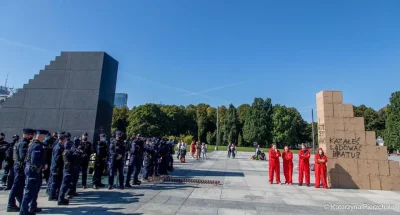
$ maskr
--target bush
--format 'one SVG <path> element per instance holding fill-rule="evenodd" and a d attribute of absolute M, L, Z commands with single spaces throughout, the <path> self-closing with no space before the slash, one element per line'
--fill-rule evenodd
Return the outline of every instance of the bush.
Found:
<path fill-rule="evenodd" d="M 190 144 L 191 144 L 192 140 L 193 142 L 194 137 L 190 135 L 188 135 L 184 137 L 183 140 L 185 143 Z"/>

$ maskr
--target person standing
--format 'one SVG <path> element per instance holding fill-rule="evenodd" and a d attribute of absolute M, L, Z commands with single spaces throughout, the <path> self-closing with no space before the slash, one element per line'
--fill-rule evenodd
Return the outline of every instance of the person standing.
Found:
<path fill-rule="evenodd" d="M 315 186 L 316 188 L 320 188 L 320 182 L 322 179 L 323 188 L 328 189 L 326 177 L 327 172 L 327 168 L 326 164 L 327 162 L 327 158 L 324 152 L 320 147 L 317 154 L 315 154 Z"/>
<path fill-rule="evenodd" d="M 60 132 L 56 141 L 56 145 L 53 148 L 51 161 L 49 182 L 48 189 L 48 201 L 57 201 L 60 192 L 60 188 L 62 183 L 63 177 L 64 162 L 63 159 L 64 145 L 67 141 L 66 135 L 65 134 Z"/>
<path fill-rule="evenodd" d="M 152 166 L 152 151 L 151 140 L 147 138 L 146 143 L 143 148 L 144 148 L 143 157 L 143 171 L 142 173 L 143 181 L 147 182 L 149 181 L 148 179 L 149 175 L 152 171 L 153 167 Z"/>
<path fill-rule="evenodd" d="M 129 158 L 130 158 L 128 167 L 128 171 L 126 179 L 125 186 L 129 188 L 131 187 L 130 182 L 132 174 L 133 174 L 133 184 L 135 185 L 139 185 L 141 184 L 138 178 L 142 165 L 142 161 L 141 154 L 143 154 L 141 151 L 144 144 L 141 142 L 143 142 L 139 134 L 137 137 L 134 141 L 133 139 L 130 149 Z"/>
<path fill-rule="evenodd" d="M 1 133 L 0 134 L 0 170 L 1 170 L 3 165 L 2 164 L 5 159 L 6 151 L 8 147 L 9 144 L 5 141 L 5 134 Z M 4 184 L 3 186 L 5 186 Z"/>
<path fill-rule="evenodd" d="M 19 141 L 19 137 L 17 134 L 12 137 L 13 139 L 13 141 L 8 144 L 5 154 L 5 159 L 4 174 L 2 180 L 3 186 L 6 186 L 5 190 L 10 190 L 12 186 L 14 179 L 14 172 L 13 168 L 14 164 L 13 153 L 14 145 Z"/>
<path fill-rule="evenodd" d="M 180 155 L 180 149 L 183 144 L 182 140 L 180 140 L 177 145 L 177 159 L 181 159 L 180 158 L 181 153 Z"/>
<path fill-rule="evenodd" d="M 81 143 L 81 141 L 78 136 L 77 138 L 75 135 L 74 140 L 72 143 L 73 145 L 73 158 L 71 163 L 72 165 L 72 183 L 67 193 L 68 197 L 69 198 L 73 198 L 74 196 L 78 196 L 76 189 L 79 178 L 80 171 L 81 167 L 82 155 L 83 153 Z M 67 131 L 67 137 L 71 137 L 71 136 Z"/>
<path fill-rule="evenodd" d="M 190 152 L 193 159 L 196 157 L 194 157 L 196 149 L 195 145 L 195 141 L 192 141 L 191 145 L 190 146 Z"/>
<path fill-rule="evenodd" d="M 181 158 L 180 159 L 181 163 L 185 163 L 186 149 L 186 143 L 183 143 L 181 147 L 180 146 L 180 150 Z"/>
<path fill-rule="evenodd" d="M 275 144 L 274 143 L 269 151 L 269 181 L 271 185 L 273 183 L 274 173 L 276 178 L 276 183 L 280 184 L 280 163 L 279 158 L 281 155 L 280 151 L 277 148 Z"/>
<path fill-rule="evenodd" d="M 90 157 L 92 153 L 92 147 L 93 149 L 92 143 L 88 141 L 88 133 L 86 132 L 82 134 L 81 139 L 81 150 L 83 151 L 82 156 L 81 164 L 82 180 L 82 188 L 85 189 L 86 189 L 87 185 L 87 181 L 88 169 Z M 79 172 L 78 175 L 79 177 Z"/>
<path fill-rule="evenodd" d="M 231 154 L 231 149 L 232 145 L 233 144 L 229 143 L 227 149 L 227 153 L 228 153 L 227 157 L 230 158 Z"/>
<path fill-rule="evenodd" d="M 310 167 L 309 163 L 310 153 L 307 149 L 304 144 L 301 145 L 302 148 L 299 152 L 299 186 L 302 186 L 303 182 L 304 177 L 305 179 L 306 185 L 309 186 L 310 184 Z"/>
<path fill-rule="evenodd" d="M 52 140 L 50 132 L 49 134 L 47 134 L 43 142 L 43 146 L 45 155 L 45 161 L 47 166 L 49 167 L 51 166 L 52 152 L 54 140 L 53 142 Z M 47 185 L 49 184 L 50 172 L 50 168 L 47 168 L 43 170 L 43 179 L 45 179 Z"/>
<path fill-rule="evenodd" d="M 284 151 L 282 154 L 283 165 L 285 180 L 285 184 L 292 184 L 293 166 L 293 153 L 290 151 L 288 146 L 286 146 L 284 147 Z"/>
<path fill-rule="evenodd" d="M 29 146 L 26 158 L 25 170 L 24 170 L 26 177 L 26 185 L 20 210 L 20 215 L 33 214 L 42 211 L 40 208 L 37 208 L 37 200 L 41 185 L 41 178 L 42 168 L 48 168 L 45 161 L 45 155 L 43 147 L 43 142 L 48 133 L 48 130 L 36 130 L 36 134 Z"/>
<path fill-rule="evenodd" d="M 206 156 L 207 150 L 205 144 L 203 143 L 201 148 L 202 158 L 205 159 L 207 158 L 207 154 Z"/>
<path fill-rule="evenodd" d="M 108 179 L 109 185 L 108 189 L 110 190 L 113 189 L 114 183 L 114 178 L 116 171 L 118 171 L 119 181 L 119 187 L 120 189 L 124 189 L 124 175 L 123 171 L 124 167 L 124 159 L 123 159 L 125 155 L 126 149 L 124 142 L 120 139 L 122 134 L 122 132 L 117 130 L 115 134 L 116 136 L 110 144 L 109 155 L 110 162 L 109 169 L 109 177 Z"/>
<path fill-rule="evenodd" d="M 16 204 L 16 199 L 21 206 L 22 200 L 25 184 L 25 175 L 24 171 L 25 167 L 25 161 L 28 149 L 29 143 L 33 139 L 34 130 L 26 128 L 27 129 L 23 129 L 23 140 L 20 142 L 14 145 L 13 157 L 14 161 L 14 182 L 10 191 L 9 196 L 7 208 L 7 212 L 19 212 L 21 208 L 18 208 Z"/>
<path fill-rule="evenodd" d="M 106 168 L 107 162 L 108 150 L 109 150 L 107 141 L 106 136 L 105 134 L 100 134 L 100 142 L 99 140 L 97 145 L 96 143 L 95 149 L 96 155 L 94 169 L 94 173 L 92 181 L 93 187 L 93 189 L 98 189 L 98 187 L 104 187 L 105 185 L 101 183 L 101 179 L 105 168 Z"/>

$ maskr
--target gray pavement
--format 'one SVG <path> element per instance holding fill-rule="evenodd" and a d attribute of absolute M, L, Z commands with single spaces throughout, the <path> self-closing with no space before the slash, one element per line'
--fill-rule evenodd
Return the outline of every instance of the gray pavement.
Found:
<path fill-rule="evenodd" d="M 202 184 L 184 184 L 168 182 L 143 184 L 130 189 L 121 190 L 115 189 L 110 191 L 106 189 L 95 190 L 91 189 L 77 189 L 80 195 L 72 199 L 69 206 L 57 206 L 57 202 L 48 202 L 44 190 L 40 192 L 38 203 L 44 210 L 41 214 L 130 214 L 220 214 L 227 214 L 231 215 L 240 214 L 337 214 L 345 213 L 350 214 L 400 214 L 400 192 L 388 191 L 358 190 L 330 189 L 317 189 L 313 187 L 297 186 L 298 171 L 295 167 L 293 178 L 294 185 L 268 184 L 268 161 L 253 161 L 249 159 L 252 153 L 239 152 L 236 159 L 228 159 L 225 152 L 211 152 L 207 160 L 197 160 L 187 157 L 187 163 L 178 163 L 175 158 L 175 170 L 172 175 L 178 177 L 218 180 L 223 184 L 219 186 Z M 5 213 L 8 196 L 8 191 L 0 191 L 0 214 L 17 214 L 15 213 Z M 378 207 L 380 204 L 388 204 L 387 209 L 363 209 L 363 207 Z M 311 171 L 311 182 L 314 183 L 314 173 Z M 400 156 L 391 156 L 391 159 L 399 160 Z M 281 181 L 284 181 L 284 177 L 281 173 Z M 295 156 L 295 163 L 297 163 L 297 156 Z"/>

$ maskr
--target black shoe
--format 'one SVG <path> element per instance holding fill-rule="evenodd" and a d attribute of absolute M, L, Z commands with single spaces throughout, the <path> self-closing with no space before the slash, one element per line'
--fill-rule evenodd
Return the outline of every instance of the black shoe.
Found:
<path fill-rule="evenodd" d="M 65 199 L 61 201 L 58 201 L 57 205 L 69 205 L 69 201 Z"/>
<path fill-rule="evenodd" d="M 113 188 L 110 184 L 108 187 L 108 190 L 112 190 Z"/>
<path fill-rule="evenodd" d="M 119 186 L 118 188 L 122 190 L 124 190 L 124 186 Z"/>
<path fill-rule="evenodd" d="M 105 184 L 99 183 L 101 184 L 96 185 L 99 187 L 105 187 Z"/>
<path fill-rule="evenodd" d="M 2 190 L 6 191 L 11 190 L 11 188 L 7 187 Z"/>
<path fill-rule="evenodd" d="M 72 194 L 75 198 L 75 196 L 79 196 L 79 194 L 75 192 Z"/>
<path fill-rule="evenodd" d="M 141 183 L 139 182 L 134 182 L 133 185 L 141 185 Z"/>
<path fill-rule="evenodd" d="M 310 187 L 310 184 L 307 184 L 307 187 Z"/>
<path fill-rule="evenodd" d="M 14 207 L 7 207 L 7 212 L 19 212 L 20 210 L 21 209 L 16 206 L 12 206 Z"/>
<path fill-rule="evenodd" d="M 133 188 L 132 187 L 128 182 L 127 184 L 126 182 L 125 187 L 129 188 Z"/>
<path fill-rule="evenodd" d="M 98 186 L 97 185 L 93 185 L 93 189 L 98 189 Z"/>
<path fill-rule="evenodd" d="M 82 186 L 82 189 L 86 189 L 86 186 Z"/>
<path fill-rule="evenodd" d="M 41 208 L 37 208 L 33 210 L 32 209 L 31 213 L 37 213 L 42 212 L 42 209 Z"/>
<path fill-rule="evenodd" d="M 48 197 L 48 201 L 57 201 L 57 198 Z"/>

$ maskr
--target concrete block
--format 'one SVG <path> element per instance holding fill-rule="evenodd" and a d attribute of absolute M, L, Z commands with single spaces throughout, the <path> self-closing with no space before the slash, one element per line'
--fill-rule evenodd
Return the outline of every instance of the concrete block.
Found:
<path fill-rule="evenodd" d="M 45 69 L 48 70 L 64 70 L 66 69 L 68 54 L 66 52 L 62 52 L 60 56 L 56 56 L 55 60 L 50 63 L 49 65 L 45 66 Z"/>
<path fill-rule="evenodd" d="M 68 56 L 66 68 L 68 70 L 101 70 L 103 66 L 104 52 L 68 52 Z"/>
<path fill-rule="evenodd" d="M 20 90 L 10 98 L 7 99 L 2 105 L 3 108 L 8 108 L 6 107 L 13 108 L 22 108 L 24 103 L 25 95 L 26 92 L 25 89 L 22 89 Z"/>
<path fill-rule="evenodd" d="M 67 87 L 69 78 L 69 72 L 65 70 L 43 70 L 39 73 L 41 74 L 36 78 L 29 84 L 29 88 L 40 89 L 64 89 Z"/>
<path fill-rule="evenodd" d="M 61 124 L 63 116 L 63 110 L 61 109 L 29 109 L 27 113 L 25 124 L 25 127 L 37 129 L 45 129 L 50 130 L 52 133 L 61 129 Z"/>
<path fill-rule="evenodd" d="M 62 91 L 61 89 L 26 89 L 25 99 L 24 104 L 24 108 L 59 108 L 61 99 Z"/>
<path fill-rule="evenodd" d="M 100 89 L 100 85 L 102 76 L 102 70 L 86 70 L 88 71 L 80 70 L 69 70 L 70 74 L 68 86 L 69 89 L 87 89 L 92 90 L 90 89 L 96 90 Z"/>
<path fill-rule="evenodd" d="M 97 90 L 75 90 L 69 89 L 63 91 L 61 103 L 61 108 L 72 109 L 96 109 L 98 104 L 99 91 Z"/>
<path fill-rule="evenodd" d="M 25 118 L 27 110 L 28 109 L 20 108 L 0 108 L 0 129 L 7 128 L 23 128 L 25 123 Z"/>
<path fill-rule="evenodd" d="M 67 109 L 65 110 L 64 111 L 64 115 L 62 125 L 62 129 L 65 130 L 94 130 L 96 121 L 96 110 L 81 110 L 71 109 Z"/>

